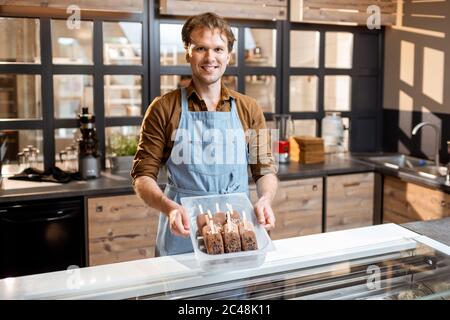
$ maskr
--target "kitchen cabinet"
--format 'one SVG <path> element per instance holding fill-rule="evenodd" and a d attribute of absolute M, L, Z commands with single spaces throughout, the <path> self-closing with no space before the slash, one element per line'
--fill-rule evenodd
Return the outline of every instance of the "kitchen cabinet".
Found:
<path fill-rule="evenodd" d="M 310 179 L 305 179 L 285 181 L 280 181 L 277 192 L 272 204 L 276 219 L 275 229 L 271 231 L 270 235 L 273 240 L 301 236 L 318 233 L 322 232 L 322 201 L 323 187 L 322 178 L 312 178 Z M 253 204 L 257 199 L 256 185 L 250 186 L 250 196 Z"/>
<path fill-rule="evenodd" d="M 327 177 L 326 190 L 326 231 L 334 231 L 372 225 L 374 213 L 374 172 L 340 175 Z"/>
<path fill-rule="evenodd" d="M 149 207 L 135 194 L 127 195 L 89 198 L 87 199 L 88 213 L 88 237 L 89 265 L 92 266 L 126 261 L 154 257 L 154 253 L 157 229 L 159 218 L 159 211 Z"/>
<path fill-rule="evenodd" d="M 385 176 L 384 180 L 383 197 L 383 223 L 388 223 L 390 222 L 399 224 L 413 221 L 437 219 L 450 216 L 450 195 L 438 190 L 422 186 L 409 182 L 405 182 L 398 178 L 389 176 Z"/>

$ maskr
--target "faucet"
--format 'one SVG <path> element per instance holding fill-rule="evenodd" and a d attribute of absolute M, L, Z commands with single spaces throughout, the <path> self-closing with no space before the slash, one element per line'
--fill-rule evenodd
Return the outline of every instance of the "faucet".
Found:
<path fill-rule="evenodd" d="M 430 126 L 434 129 L 436 134 L 435 151 L 435 157 L 434 157 L 436 169 L 438 169 L 440 165 L 439 156 L 440 147 L 441 141 L 441 132 L 438 126 L 434 124 L 427 122 L 421 122 L 413 128 L 412 133 L 412 135 L 416 135 L 419 129 L 420 129 L 424 126 Z"/>

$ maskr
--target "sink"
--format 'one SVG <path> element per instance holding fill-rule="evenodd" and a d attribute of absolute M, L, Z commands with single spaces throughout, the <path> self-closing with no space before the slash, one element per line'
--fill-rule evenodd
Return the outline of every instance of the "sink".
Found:
<path fill-rule="evenodd" d="M 428 160 L 413 157 L 401 154 L 396 154 L 398 155 L 378 156 L 367 157 L 366 160 L 389 167 L 394 169 L 407 168 L 411 169 L 415 169 L 423 167 L 431 167 L 433 164 L 433 162 Z"/>
<path fill-rule="evenodd" d="M 394 154 L 392 155 L 369 156 L 363 158 L 364 160 L 396 170 L 414 174 L 428 179 L 435 180 L 440 180 L 446 176 L 447 172 L 447 167 L 443 166 L 436 167 L 434 161 L 418 158 L 402 154 Z"/>

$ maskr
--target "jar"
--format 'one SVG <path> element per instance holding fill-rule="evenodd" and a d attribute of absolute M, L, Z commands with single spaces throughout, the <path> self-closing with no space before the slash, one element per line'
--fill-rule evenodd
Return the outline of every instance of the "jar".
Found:
<path fill-rule="evenodd" d="M 344 127 L 342 119 L 339 112 L 332 112 L 330 113 L 326 113 L 326 116 L 322 120 L 322 137 L 324 140 L 325 153 L 329 153 L 340 152 L 344 150 Z"/>

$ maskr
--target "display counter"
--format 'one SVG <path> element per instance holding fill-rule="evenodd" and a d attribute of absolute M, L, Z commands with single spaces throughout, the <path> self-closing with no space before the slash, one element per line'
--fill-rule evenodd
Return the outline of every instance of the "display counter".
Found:
<path fill-rule="evenodd" d="M 250 269 L 228 268 L 213 273 L 201 270 L 194 254 L 187 254 L 133 261 L 80 269 L 76 268 L 64 271 L 0 280 L 0 299 L 226 299 L 450 299 L 450 247 L 395 224 L 385 224 L 367 227 L 274 241 L 275 250 L 268 253 L 262 266 Z"/>

